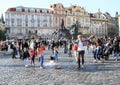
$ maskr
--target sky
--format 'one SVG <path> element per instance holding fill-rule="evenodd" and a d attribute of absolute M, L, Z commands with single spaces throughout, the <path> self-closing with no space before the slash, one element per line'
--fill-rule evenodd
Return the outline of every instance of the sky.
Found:
<path fill-rule="evenodd" d="M 119 8 L 120 4 L 120 0 L 1 0 L 0 3 L 0 14 L 3 14 L 3 16 L 5 12 L 8 8 L 12 7 L 21 6 L 27 7 L 42 8 L 49 8 L 51 4 L 60 3 L 62 3 L 64 7 L 69 7 L 71 5 L 78 5 L 87 9 L 85 10 L 89 12 L 89 13 L 93 13 L 98 12 L 98 9 L 100 9 L 100 11 L 104 13 L 106 12 L 110 13 L 110 15 L 114 17 L 116 12 L 117 11 L 120 15 L 120 6 Z"/>

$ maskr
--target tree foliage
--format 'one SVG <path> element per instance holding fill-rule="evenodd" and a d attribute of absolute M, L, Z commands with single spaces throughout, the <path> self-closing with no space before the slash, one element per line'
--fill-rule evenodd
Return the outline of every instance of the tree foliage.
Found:
<path fill-rule="evenodd" d="M 0 30 L 0 40 L 6 40 L 6 30 Z"/>

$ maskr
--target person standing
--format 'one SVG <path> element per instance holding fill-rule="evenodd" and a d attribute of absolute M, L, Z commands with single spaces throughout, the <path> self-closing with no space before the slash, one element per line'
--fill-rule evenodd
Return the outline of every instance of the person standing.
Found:
<path fill-rule="evenodd" d="M 27 48 L 24 48 L 23 51 L 23 55 L 24 63 L 25 67 L 28 67 L 29 62 L 29 58 L 30 56 L 28 51 Z"/>
<path fill-rule="evenodd" d="M 44 62 L 44 56 L 45 46 L 43 44 L 39 46 L 39 52 L 40 58 L 39 56 L 40 64 L 40 68 L 43 69 L 44 69 L 44 64 L 43 66 Z"/>
<path fill-rule="evenodd" d="M 81 67 L 81 62 L 80 64 L 81 61 L 81 57 L 82 59 L 82 67 L 84 67 L 84 56 L 85 52 L 82 40 L 82 35 L 78 35 L 78 50 L 77 48 L 78 54 L 77 59 L 78 65 L 78 69 L 82 68 Z"/>
<path fill-rule="evenodd" d="M 103 44 L 100 38 L 97 38 L 95 43 L 96 47 L 94 53 L 94 60 L 95 64 L 96 62 L 101 63 L 101 58 L 103 54 Z"/>
<path fill-rule="evenodd" d="M 119 52 L 119 42 L 118 37 L 115 37 L 113 41 L 113 47 L 114 53 L 114 57 L 116 60 L 117 61 L 118 60 Z"/>
<path fill-rule="evenodd" d="M 30 45 L 30 50 L 29 51 L 30 55 L 30 59 L 31 61 L 30 60 L 31 65 L 35 66 L 35 60 L 36 52 L 34 48 L 34 42 L 35 41 L 31 40 Z"/>
<path fill-rule="evenodd" d="M 16 48 L 16 44 L 14 40 L 11 44 L 11 49 L 13 50 L 12 55 L 12 59 L 16 59 L 17 49 Z"/>
<path fill-rule="evenodd" d="M 66 54 L 68 50 L 67 47 L 67 40 L 68 39 L 64 38 L 63 42 L 64 54 Z"/>
<path fill-rule="evenodd" d="M 68 43 L 68 56 L 71 57 L 72 57 L 72 51 L 71 53 L 73 45 L 73 41 L 71 40 L 69 40 Z"/>
<path fill-rule="evenodd" d="M 76 63 L 77 61 L 77 55 L 78 45 L 76 41 L 75 41 L 72 48 L 75 59 Z"/>
<path fill-rule="evenodd" d="M 58 49 L 55 45 L 54 50 L 54 57 L 55 61 L 58 61 L 58 52 L 59 54 Z"/>
<path fill-rule="evenodd" d="M 53 40 L 52 39 L 51 46 L 52 54 L 54 54 L 54 48 L 56 45 L 55 41 Z"/>

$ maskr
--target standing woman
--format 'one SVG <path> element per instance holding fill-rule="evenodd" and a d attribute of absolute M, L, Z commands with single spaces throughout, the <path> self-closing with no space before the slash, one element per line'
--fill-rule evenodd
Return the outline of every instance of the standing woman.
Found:
<path fill-rule="evenodd" d="M 82 57 L 82 68 L 84 66 L 84 56 L 85 52 L 82 40 L 82 35 L 78 35 L 78 51 L 77 49 L 78 53 L 77 59 L 78 65 L 78 69 L 80 69 L 81 67 L 81 63 L 80 65 L 81 60 L 80 60 Z"/>
<path fill-rule="evenodd" d="M 114 53 L 114 57 L 116 60 L 117 62 L 119 55 L 119 41 L 117 36 L 115 36 L 113 42 L 113 47 Z"/>
<path fill-rule="evenodd" d="M 28 51 L 27 48 L 24 48 L 23 51 L 23 56 L 25 67 L 28 67 L 29 62 L 29 58 L 30 56 Z"/>

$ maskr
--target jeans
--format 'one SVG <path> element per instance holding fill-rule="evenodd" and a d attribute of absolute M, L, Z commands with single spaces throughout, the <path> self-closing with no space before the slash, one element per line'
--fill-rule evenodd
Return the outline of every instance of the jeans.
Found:
<path fill-rule="evenodd" d="M 41 56 L 40 59 L 40 66 L 43 67 L 44 60 L 44 56 Z"/>
<path fill-rule="evenodd" d="M 85 51 L 83 49 L 82 51 L 78 51 L 78 56 L 77 60 L 78 64 L 78 68 L 82 67 L 80 65 L 80 58 L 82 58 L 82 65 L 84 65 L 84 57 Z"/>
<path fill-rule="evenodd" d="M 94 54 L 94 59 L 100 60 L 99 51 L 99 49 L 95 49 Z"/>
<path fill-rule="evenodd" d="M 71 50 L 68 50 L 68 56 L 71 57 L 72 57 L 72 55 Z"/>
<path fill-rule="evenodd" d="M 64 53 L 67 53 L 67 48 L 68 47 L 64 46 Z"/>
<path fill-rule="evenodd" d="M 54 56 L 55 60 L 59 61 L 58 60 L 58 55 L 56 55 Z"/>
<path fill-rule="evenodd" d="M 29 63 L 29 58 L 25 58 L 24 61 L 24 65 L 28 65 Z"/>
<path fill-rule="evenodd" d="M 117 60 L 119 55 L 118 51 L 117 53 L 116 51 L 114 54 L 115 59 Z"/>

